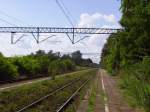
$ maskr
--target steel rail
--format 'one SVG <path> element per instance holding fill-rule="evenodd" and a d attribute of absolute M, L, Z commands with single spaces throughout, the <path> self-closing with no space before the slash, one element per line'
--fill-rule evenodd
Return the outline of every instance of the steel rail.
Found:
<path fill-rule="evenodd" d="M 78 79 L 68 83 L 63 86 L 59 88 L 58 88 L 52 92 L 51 92 L 47 95 L 46 95 L 43 97 L 42 97 L 39 99 L 35 101 L 30 104 L 25 106 L 21 109 L 15 112 L 22 112 L 37 104 L 41 102 L 50 96 L 51 96 L 61 90 L 72 85 L 74 83 L 82 79 L 78 78 Z"/>
<path fill-rule="evenodd" d="M 89 81 L 91 80 L 91 77 L 85 81 L 75 92 L 71 95 L 72 96 L 68 98 L 65 103 L 64 103 L 55 111 L 58 112 L 63 112 L 64 108 L 68 105 L 77 94 L 88 82 Z"/>

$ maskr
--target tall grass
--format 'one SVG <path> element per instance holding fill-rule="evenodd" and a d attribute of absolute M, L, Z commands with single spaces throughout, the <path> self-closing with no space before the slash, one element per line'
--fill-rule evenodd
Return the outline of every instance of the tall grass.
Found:
<path fill-rule="evenodd" d="M 61 76 L 63 77 L 58 77 L 54 80 L 48 80 L 35 83 L 27 85 L 25 85 L 12 89 L 0 92 L 0 111 L 3 112 L 14 112 L 19 109 L 32 102 L 49 93 L 59 87 L 61 87 L 67 83 L 71 81 L 75 80 L 80 77 L 84 79 L 84 77 L 87 77 L 93 74 L 94 71 L 96 71 L 96 69 L 89 69 L 91 70 L 82 71 L 70 74 L 71 75 Z M 66 97 L 67 95 L 67 93 L 62 93 L 64 94 L 60 94 L 60 96 L 63 96 L 65 94 Z M 70 90 L 73 90 L 71 87 Z M 60 98 L 64 99 L 62 97 Z M 52 100 L 55 101 L 55 99 Z M 56 100 L 59 101 L 59 99 Z"/>
<path fill-rule="evenodd" d="M 126 70 L 121 72 L 121 76 L 122 76 L 120 83 L 120 87 L 124 90 L 125 96 L 129 97 L 128 98 L 128 102 L 133 106 L 137 107 L 144 108 L 144 109 L 146 112 L 150 112 L 150 84 L 144 77 L 143 79 L 144 75 L 144 70 L 143 72 L 139 72 L 141 71 L 141 67 L 139 68 L 140 67 L 136 65 L 134 66 L 133 66 L 127 69 Z"/>

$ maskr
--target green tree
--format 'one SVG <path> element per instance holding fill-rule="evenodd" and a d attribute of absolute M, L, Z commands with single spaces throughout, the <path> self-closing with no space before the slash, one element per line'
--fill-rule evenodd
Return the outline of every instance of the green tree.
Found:
<path fill-rule="evenodd" d="M 19 74 L 18 75 L 17 67 L 11 63 L 8 59 L 4 58 L 1 54 L 0 59 L 0 80 L 2 81 L 9 80 L 13 80 L 17 78 L 18 78 Z"/>
<path fill-rule="evenodd" d="M 146 111 L 149 112 L 150 110 L 150 106 L 149 108 L 150 102 L 150 89 L 149 68 L 150 64 L 149 60 L 150 54 L 150 43 L 149 45 L 150 37 L 150 1 L 146 0 L 121 0 L 121 5 L 122 17 L 120 21 L 120 23 L 124 29 L 123 31 L 119 32 L 116 34 L 111 35 L 108 39 L 103 49 L 101 59 L 101 66 L 108 70 L 109 72 L 114 73 L 114 71 L 121 72 L 124 87 L 131 98 L 132 96 L 138 106 L 143 106 Z"/>
<path fill-rule="evenodd" d="M 12 60 L 13 64 L 17 66 L 18 68 L 19 73 L 23 75 L 25 75 L 29 77 L 34 76 L 38 73 L 40 68 L 39 64 L 37 60 L 31 57 L 27 56 L 22 56 L 24 57 L 14 57 Z"/>
<path fill-rule="evenodd" d="M 81 52 L 79 50 L 77 51 L 76 51 L 71 54 L 72 58 L 77 65 L 80 65 L 81 64 L 82 56 Z"/>

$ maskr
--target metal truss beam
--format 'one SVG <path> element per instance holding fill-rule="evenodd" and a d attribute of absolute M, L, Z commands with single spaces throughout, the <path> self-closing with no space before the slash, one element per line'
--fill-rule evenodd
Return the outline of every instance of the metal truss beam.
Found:
<path fill-rule="evenodd" d="M 83 35 L 88 34 L 111 34 L 119 32 L 117 31 L 121 31 L 124 29 L 120 29 L 106 28 L 68 28 L 52 27 L 0 27 L 0 33 L 11 33 L 11 43 L 14 44 L 15 44 L 22 38 L 24 37 L 22 36 L 14 42 L 14 34 L 21 33 L 31 33 L 34 38 L 38 44 L 39 43 L 42 42 L 54 36 L 57 36 L 55 35 L 51 35 L 51 36 L 46 38 L 41 41 L 39 40 L 41 32 L 42 33 L 56 33 L 54 34 L 62 33 L 66 34 L 68 38 L 69 38 L 72 43 L 73 44 L 77 43 L 82 40 L 90 36 L 84 36 L 78 40 L 76 42 L 75 40 L 75 36 L 79 34 L 85 34 Z"/>
<path fill-rule="evenodd" d="M 118 33 L 116 32 L 123 30 L 121 29 L 105 28 L 68 28 L 52 27 L 0 27 L 0 33 L 65 33 L 69 34 L 67 33 L 78 34 L 107 34 Z"/>

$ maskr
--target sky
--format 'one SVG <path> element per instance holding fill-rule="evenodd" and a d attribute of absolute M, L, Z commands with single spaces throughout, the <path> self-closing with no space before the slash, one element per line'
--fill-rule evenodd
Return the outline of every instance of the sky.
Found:
<path fill-rule="evenodd" d="M 59 7 L 55 0 L 0 0 L 0 27 L 15 26 L 27 26 L 48 27 L 72 27 L 72 26 L 62 12 Z M 40 49 L 48 51 L 50 50 L 64 52 L 72 52 L 78 50 L 84 53 L 101 53 L 104 44 L 109 35 L 92 35 L 84 40 L 78 43 L 73 45 L 66 36 L 65 34 L 57 34 L 57 36 L 53 37 L 42 43 L 37 44 L 31 35 L 32 34 L 26 34 L 19 42 L 14 45 L 10 44 L 10 34 L 0 34 L 0 50 L 5 56 L 24 55 L 34 52 Z M 121 17 L 121 13 L 119 9 L 120 7 L 120 0 L 59 0 L 60 4 L 63 2 L 65 6 L 69 11 L 68 15 L 72 20 L 75 27 L 99 27 L 116 28 L 120 28 L 119 21 Z M 85 55 L 84 58 L 91 58 L 93 61 L 98 63 L 100 59 L 100 55 Z M 40 37 L 41 40 L 48 36 L 53 34 L 42 34 Z M 24 34 L 16 34 L 14 39 L 17 39 Z M 85 35 L 76 35 L 75 39 L 77 39 Z"/>

